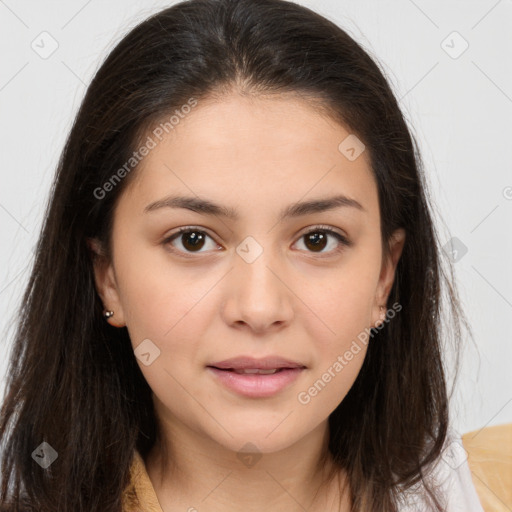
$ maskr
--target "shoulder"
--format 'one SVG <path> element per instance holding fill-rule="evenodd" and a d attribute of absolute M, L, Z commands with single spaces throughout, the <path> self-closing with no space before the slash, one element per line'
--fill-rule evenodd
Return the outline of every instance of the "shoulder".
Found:
<path fill-rule="evenodd" d="M 450 429 L 447 436 L 441 455 L 426 473 L 425 478 L 435 490 L 446 510 L 453 512 L 484 512 L 474 485 L 472 479 L 467 457 L 467 453 L 463 445 L 461 437 L 454 430 Z M 426 490 L 422 482 L 402 494 L 403 501 L 398 512 L 426 512 L 431 510 L 426 497 Z"/>
<path fill-rule="evenodd" d="M 462 436 L 463 445 L 468 457 L 468 462 L 476 489 L 485 510 L 512 510 L 512 423 L 487 427 L 467 433 Z"/>
<path fill-rule="evenodd" d="M 123 493 L 122 500 L 122 512 L 138 512 L 145 510 L 155 512 L 162 512 L 161 508 L 151 481 L 147 472 L 146 465 L 144 459 L 138 450 L 134 450 L 130 471 L 130 477 L 129 482 Z"/>

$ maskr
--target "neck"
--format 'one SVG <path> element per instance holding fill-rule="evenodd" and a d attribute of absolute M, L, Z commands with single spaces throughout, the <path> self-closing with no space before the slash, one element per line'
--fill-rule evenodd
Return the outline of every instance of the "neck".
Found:
<path fill-rule="evenodd" d="M 327 420 L 306 436 L 295 443 L 273 453 L 241 453 L 230 450 L 208 437 L 198 434 L 174 418 L 161 421 L 158 439 L 145 460 L 146 468 L 162 508 L 167 512 L 202 509 L 212 512 L 228 512 L 242 510 L 278 510 L 284 512 L 304 512 L 349 510 L 348 492 L 340 492 L 346 480 L 343 470 L 335 465 L 328 450 L 329 429 Z"/>

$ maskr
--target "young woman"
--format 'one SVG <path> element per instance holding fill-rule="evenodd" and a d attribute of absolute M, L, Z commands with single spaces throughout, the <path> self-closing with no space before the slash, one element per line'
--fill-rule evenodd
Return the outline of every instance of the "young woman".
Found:
<path fill-rule="evenodd" d="M 307 8 L 282 0 L 190 0 L 166 9 L 138 25 L 114 49 L 91 82 L 62 154 L 19 321 L 0 421 L 2 450 L 0 498 L 5 510 L 115 512 L 142 511 L 330 511 L 481 510 L 459 442 L 451 438 L 443 354 L 450 332 L 458 338 L 463 317 L 453 285 L 441 265 L 439 244 L 417 148 L 386 79 L 370 56 L 340 28 Z M 453 321 L 452 331 L 442 332 L 443 288 Z"/>

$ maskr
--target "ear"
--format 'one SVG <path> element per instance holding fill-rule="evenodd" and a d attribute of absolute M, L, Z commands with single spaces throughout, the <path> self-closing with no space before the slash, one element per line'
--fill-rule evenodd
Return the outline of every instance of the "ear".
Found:
<path fill-rule="evenodd" d="M 396 267 L 401 256 L 405 241 L 405 231 L 402 227 L 393 232 L 388 242 L 389 249 L 389 253 L 388 257 L 383 259 L 381 270 L 377 287 L 373 309 L 373 325 L 385 320 L 386 312 L 380 309 L 380 305 L 386 307 L 388 297 L 394 282 Z"/>
<path fill-rule="evenodd" d="M 107 257 L 101 243 L 96 239 L 87 239 L 87 245 L 91 255 L 94 272 L 96 289 L 102 301 L 106 311 L 111 311 L 115 314 L 106 320 L 114 327 L 124 327 L 126 324 L 123 309 L 121 305 L 117 283 L 113 265 L 111 260 Z"/>

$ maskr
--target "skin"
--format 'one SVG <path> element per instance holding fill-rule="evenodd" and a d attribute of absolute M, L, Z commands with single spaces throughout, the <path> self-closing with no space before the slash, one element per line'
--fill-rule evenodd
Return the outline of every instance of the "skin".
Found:
<path fill-rule="evenodd" d="M 336 486 L 345 480 L 343 470 L 337 470 L 338 480 L 314 497 L 333 461 L 319 462 L 329 439 L 328 416 L 346 395 L 360 370 L 366 351 L 366 346 L 306 405 L 297 400 L 298 393 L 308 390 L 350 347 L 359 334 L 384 318 L 378 306 L 386 304 L 405 239 L 404 230 L 396 231 L 390 241 L 390 257 L 384 260 L 381 247 L 379 206 L 376 184 L 371 173 L 367 151 L 351 162 L 337 147 L 351 132 L 321 115 L 312 105 L 296 95 L 250 98 L 233 92 L 219 101 L 202 101 L 143 160 L 135 178 L 121 195 L 114 214 L 112 262 L 99 257 L 95 263 L 96 285 L 106 310 L 114 311 L 110 324 L 127 327 L 134 350 L 144 339 L 151 339 L 161 353 L 148 367 L 136 359 L 152 391 L 161 437 L 144 462 L 163 511 L 198 509 L 210 512 L 244 510 L 316 511 L 338 510 Z M 239 355 L 262 357 L 274 354 L 299 362 L 307 367 L 290 387 L 269 398 L 246 398 L 228 390 L 205 368 L 208 364 Z M 144 207 L 172 193 L 203 197 L 238 211 L 237 221 L 181 209 L 162 208 L 144 213 Z M 329 197 L 340 192 L 360 202 L 365 211 L 347 207 L 276 221 L 280 209 L 300 201 Z M 318 253 L 303 235 L 320 225 L 326 225 L 349 238 L 353 245 L 345 248 L 332 235 Z M 205 244 L 194 252 L 188 236 L 181 235 L 166 244 L 162 241 L 185 225 L 206 231 Z M 236 247 L 249 235 L 264 249 L 261 255 L 250 264 L 237 254 Z M 257 447 L 259 460 L 250 468 L 236 456 L 248 441 Z M 341 510 L 349 510 L 349 500 L 344 494 Z"/>

